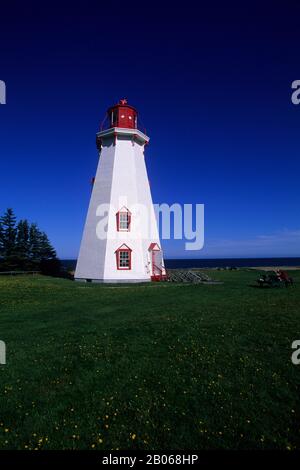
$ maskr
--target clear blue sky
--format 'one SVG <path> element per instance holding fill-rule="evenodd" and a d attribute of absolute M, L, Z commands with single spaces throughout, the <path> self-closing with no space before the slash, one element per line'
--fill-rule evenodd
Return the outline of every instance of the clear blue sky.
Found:
<path fill-rule="evenodd" d="M 198 252 L 185 252 L 183 242 L 167 241 L 163 243 L 166 257 L 229 257 L 300 256 L 299 183 L 300 107 L 291 103 L 291 82 L 299 78 L 300 9 L 295 2 L 206 2 L 185 2 L 175 6 L 173 2 L 150 2 L 145 9 L 142 2 L 21 2 L 11 1 L 1 6 L 0 51 L 0 78 L 7 84 L 7 105 L 0 105 L 0 155 L 1 159 L 0 212 L 11 206 L 19 218 L 29 218 L 45 230 L 62 258 L 73 258 L 77 256 L 90 194 L 90 179 L 95 173 L 98 159 L 94 138 L 107 108 L 124 96 L 136 107 L 151 139 L 146 158 L 154 202 L 205 203 L 205 249 Z"/>

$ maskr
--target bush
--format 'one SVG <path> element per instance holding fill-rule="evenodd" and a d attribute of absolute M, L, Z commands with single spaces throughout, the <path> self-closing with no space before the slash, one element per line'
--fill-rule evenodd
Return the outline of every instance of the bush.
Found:
<path fill-rule="evenodd" d="M 42 274 L 50 276 L 59 277 L 61 276 L 62 270 L 62 266 L 60 261 L 57 257 L 53 259 L 42 259 L 40 263 L 40 270 Z"/>

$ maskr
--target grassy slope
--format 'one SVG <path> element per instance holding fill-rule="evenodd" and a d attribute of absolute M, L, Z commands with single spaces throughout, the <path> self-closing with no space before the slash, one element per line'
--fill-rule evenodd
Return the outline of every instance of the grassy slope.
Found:
<path fill-rule="evenodd" d="M 255 272 L 219 272 L 215 276 L 226 282 L 215 286 L 158 284 L 113 288 L 96 285 L 84 285 L 65 280 L 36 277 L 0 278 L 0 338 L 7 343 L 7 366 L 0 366 L 0 448 L 98 448 L 102 449 L 131 448 L 159 449 L 218 448 L 300 448 L 300 368 L 291 364 L 291 342 L 300 338 L 300 284 L 291 289 L 256 289 L 248 286 L 257 276 Z M 292 275 L 300 281 L 299 272 Z"/>

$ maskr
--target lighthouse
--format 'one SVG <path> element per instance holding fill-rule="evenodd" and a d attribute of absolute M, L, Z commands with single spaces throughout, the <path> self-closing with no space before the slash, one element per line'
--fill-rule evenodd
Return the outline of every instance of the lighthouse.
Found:
<path fill-rule="evenodd" d="M 75 273 L 75 280 L 94 282 L 145 282 L 166 279 L 166 273 L 157 225 L 145 163 L 145 148 L 149 141 L 149 137 L 138 129 L 138 114 L 136 109 L 128 104 L 125 98 L 107 110 L 108 128 L 98 132 L 96 137 L 97 147 L 99 151 L 99 161 L 96 175 L 93 181 L 93 186 Z"/>

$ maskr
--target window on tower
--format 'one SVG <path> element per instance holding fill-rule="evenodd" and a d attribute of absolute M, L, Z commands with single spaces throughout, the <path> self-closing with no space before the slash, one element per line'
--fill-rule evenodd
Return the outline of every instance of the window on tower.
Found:
<path fill-rule="evenodd" d="M 117 126 L 118 122 L 118 115 L 117 111 L 112 111 L 111 116 L 111 124 L 113 127 Z"/>
<path fill-rule="evenodd" d="M 130 231 L 131 219 L 131 215 L 130 211 L 126 208 L 124 207 L 116 214 L 117 224 L 117 231 Z"/>
<path fill-rule="evenodd" d="M 119 270 L 130 270 L 131 268 L 131 254 L 132 250 L 125 244 L 124 244 L 116 250 L 116 254 L 117 268 Z"/>

